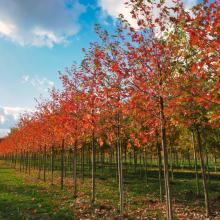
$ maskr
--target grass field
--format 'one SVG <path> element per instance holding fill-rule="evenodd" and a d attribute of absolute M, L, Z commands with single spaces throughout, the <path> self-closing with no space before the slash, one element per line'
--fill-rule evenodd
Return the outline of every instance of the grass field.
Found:
<path fill-rule="evenodd" d="M 65 189 L 60 191 L 58 174 L 56 172 L 55 185 L 51 186 L 49 180 L 45 183 L 41 180 L 37 180 L 37 174 L 33 171 L 30 176 L 13 169 L 1 161 L 0 164 L 0 219 L 6 220 L 23 219 L 87 219 L 123 219 L 122 217 L 118 216 L 118 192 L 117 183 L 114 177 L 114 174 L 110 175 L 109 171 L 105 170 L 106 175 L 98 177 L 97 184 L 97 203 L 92 207 L 90 203 L 90 186 L 91 180 L 87 174 L 83 183 L 79 178 L 78 185 L 78 197 L 74 200 L 72 190 L 72 182 L 71 178 L 65 178 Z M 125 188 L 125 214 L 124 219 L 161 219 L 165 219 L 165 204 L 159 202 L 159 190 L 156 170 L 149 171 L 148 184 L 142 176 L 126 175 L 124 180 Z M 203 196 L 196 196 L 196 187 L 193 173 L 182 170 L 175 173 L 175 180 L 171 183 L 175 215 L 175 219 L 196 219 L 200 220 L 204 219 Z M 220 175 L 210 175 L 209 188 L 211 202 L 213 214 L 213 219 L 220 219 Z M 200 182 L 201 189 L 202 191 L 202 182 Z"/>

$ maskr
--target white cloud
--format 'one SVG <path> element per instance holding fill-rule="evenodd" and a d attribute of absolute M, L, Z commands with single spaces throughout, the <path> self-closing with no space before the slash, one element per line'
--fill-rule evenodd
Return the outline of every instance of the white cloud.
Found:
<path fill-rule="evenodd" d="M 114 18 L 117 18 L 119 14 L 123 14 L 125 19 L 128 20 L 128 21 L 131 25 L 132 26 L 136 28 L 137 26 L 135 19 L 133 19 L 130 13 L 131 9 L 131 7 L 129 7 L 124 4 L 125 2 L 129 2 L 129 0 L 99 0 L 99 4 L 100 6 L 106 13 Z M 197 3 L 197 0 L 183 0 L 183 1 L 185 8 L 189 9 L 190 8 Z M 166 4 L 169 8 L 170 7 L 174 4 L 172 0 L 166 0 Z M 159 9 L 156 7 L 153 8 L 153 13 L 156 15 L 158 15 Z M 158 0 L 154 1 L 157 2 L 161 2 Z"/>
<path fill-rule="evenodd" d="M 28 109 L 20 107 L 16 107 L 0 106 L 0 137 L 6 136 L 5 135 L 9 132 L 11 128 L 15 126 L 21 114 L 25 113 L 26 112 L 32 112 L 32 109 Z"/>
<path fill-rule="evenodd" d="M 110 15 L 114 17 L 119 17 L 117 16 L 121 13 L 123 14 L 127 14 L 127 12 L 129 12 L 125 7 L 124 2 L 125 4 L 126 0 L 99 0 L 99 3 L 103 10 L 107 12 Z"/>
<path fill-rule="evenodd" d="M 5 120 L 5 117 L 2 115 L 0 115 L 0 124 L 4 124 Z"/>
<path fill-rule="evenodd" d="M 68 37 L 72 36 L 78 32 L 79 28 L 78 20 L 81 13 L 83 13 L 85 10 L 84 6 L 79 3 L 78 0 L 19 0 L 0 0 L 0 36 L 10 40 L 24 46 L 25 45 L 43 46 L 52 47 L 56 44 L 63 43 L 67 42 Z"/>
<path fill-rule="evenodd" d="M 1 108 L 3 109 L 4 115 L 5 117 L 12 116 L 13 116 L 14 120 L 17 120 L 19 118 L 20 114 L 27 112 L 31 112 L 33 110 L 29 109 L 28 109 L 20 107 L 12 107 L 4 106 L 6 107 L 0 107 L 0 111 L 1 109 Z"/>
<path fill-rule="evenodd" d="M 131 9 L 124 5 L 125 2 L 127 2 L 127 0 L 99 0 L 99 4 L 101 7 L 106 13 L 114 18 L 117 18 L 119 14 L 123 14 L 126 20 L 130 21 L 129 22 L 132 26 L 136 26 L 136 21 L 132 18 L 130 13 Z"/>
<path fill-rule="evenodd" d="M 0 21 L 0 32 L 1 34 L 9 37 L 15 30 L 15 26 L 9 23 L 4 22 Z"/>
<path fill-rule="evenodd" d="M 5 137 L 10 131 L 10 129 L 0 129 L 0 138 Z"/>
<path fill-rule="evenodd" d="M 54 86 L 54 82 L 50 80 L 45 77 L 42 78 L 38 76 L 31 77 L 28 75 L 23 75 L 22 78 L 22 83 L 25 83 L 31 85 L 37 89 L 38 91 L 42 92 L 46 92 Z"/>
<path fill-rule="evenodd" d="M 42 46 L 44 46 L 44 44 L 51 48 L 54 44 L 65 43 L 66 43 L 66 40 L 64 36 L 60 35 L 60 36 L 55 34 L 54 32 L 44 29 L 40 27 L 36 27 L 33 31 L 33 33 L 35 37 L 33 39 L 33 45 Z"/>

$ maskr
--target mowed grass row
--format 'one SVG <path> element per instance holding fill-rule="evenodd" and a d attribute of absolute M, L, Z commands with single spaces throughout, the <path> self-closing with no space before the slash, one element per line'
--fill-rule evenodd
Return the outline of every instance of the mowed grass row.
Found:
<path fill-rule="evenodd" d="M 0 219 L 4 220 L 23 219 L 73 219 L 73 213 L 68 207 L 66 203 L 64 204 L 62 200 L 65 196 L 67 192 L 59 190 L 59 188 L 55 186 L 51 187 L 36 180 L 32 178 L 28 180 L 23 176 L 18 175 L 15 170 L 12 169 L 5 166 L 1 161 L 0 166 Z"/>
<path fill-rule="evenodd" d="M 121 219 L 118 216 L 118 187 L 114 172 L 105 168 L 103 177 L 98 170 L 97 189 L 97 201 L 94 207 L 90 206 L 91 180 L 88 172 L 83 182 L 79 177 L 78 184 L 78 197 L 74 199 L 72 190 L 73 184 L 70 177 L 65 178 L 65 189 L 61 190 L 59 184 L 59 172 L 56 172 L 55 185 L 51 186 L 49 173 L 47 173 L 47 183 L 37 179 L 37 172 L 32 171 L 31 176 L 12 169 L 2 161 L 0 163 L 0 219 L 8 220 L 21 219 Z M 159 185 L 157 175 L 157 171 L 153 170 L 148 170 L 148 183 L 144 175 L 125 175 L 124 183 L 125 185 L 125 219 L 165 219 L 165 205 L 159 202 Z M 193 173 L 186 170 L 175 170 L 174 177 L 176 178 L 171 182 L 172 192 L 174 200 L 174 209 L 176 219 L 205 219 L 204 214 L 202 187 L 202 183 L 200 180 L 201 191 L 201 195 L 196 197 L 196 187 Z M 219 173 L 210 173 L 209 189 L 211 200 L 212 208 L 215 215 L 213 218 L 217 219 L 220 212 L 220 177 Z"/>

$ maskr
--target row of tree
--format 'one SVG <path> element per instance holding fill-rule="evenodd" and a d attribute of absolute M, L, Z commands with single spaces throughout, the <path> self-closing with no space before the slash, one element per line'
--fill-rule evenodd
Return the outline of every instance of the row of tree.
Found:
<path fill-rule="evenodd" d="M 176 0 L 171 2 L 161 1 L 144 1 L 132 0 L 125 5 L 131 9 L 131 16 L 136 22 L 135 27 L 130 26 L 121 14 L 113 34 L 103 30 L 97 25 L 95 29 L 99 37 L 98 42 L 91 43 L 89 50 L 83 49 L 84 57 L 80 65 L 74 65 L 59 76 L 64 87 L 61 91 L 54 89 L 50 92 L 50 100 L 40 100 L 34 113 L 23 115 L 18 124 L 0 145 L 0 151 L 2 155 L 20 155 L 43 152 L 48 152 L 58 148 L 62 151 L 71 147 L 73 152 L 73 177 L 76 188 L 76 158 L 80 149 L 88 149 L 88 144 L 91 148 L 92 202 L 95 203 L 96 191 L 96 149 L 106 149 L 110 156 L 112 151 L 116 151 L 117 159 L 117 169 L 120 200 L 120 210 L 123 214 L 123 169 L 122 156 L 123 152 L 132 148 L 141 149 L 142 152 L 149 151 L 156 152 L 159 163 L 159 171 L 161 175 L 163 162 L 167 219 L 173 219 L 170 186 L 168 148 L 173 154 L 180 151 L 179 147 L 185 145 L 185 140 L 191 134 L 194 157 L 197 162 L 197 153 L 200 160 L 205 200 L 206 214 L 210 216 L 209 196 L 207 182 L 205 152 L 209 151 L 216 159 L 220 149 L 220 138 L 219 134 L 220 116 L 220 9 L 219 0 L 209 3 L 206 0 L 189 10 L 184 8 L 183 2 Z M 61 152 L 61 163 L 64 160 Z"/>

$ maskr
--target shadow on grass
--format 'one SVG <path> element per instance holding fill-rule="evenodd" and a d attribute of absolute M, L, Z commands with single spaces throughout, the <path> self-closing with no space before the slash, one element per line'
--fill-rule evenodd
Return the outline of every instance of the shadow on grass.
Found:
<path fill-rule="evenodd" d="M 74 216 L 69 207 L 67 202 L 62 201 L 64 196 L 70 197 L 67 190 L 61 191 L 58 186 L 54 187 L 44 187 L 44 184 L 37 185 L 37 181 L 25 183 L 22 177 L 16 174 L 14 170 L 10 169 L 0 169 L 0 219 L 8 220 L 21 219 L 74 219 Z M 144 171 L 137 170 L 135 174 L 133 169 L 126 169 L 124 173 L 124 188 L 126 205 L 135 210 L 141 207 L 147 206 L 148 203 L 159 199 L 159 191 L 158 172 L 155 170 L 148 170 L 148 182 L 146 182 L 146 177 Z M 203 207 L 203 195 L 197 196 L 196 193 L 195 173 L 179 170 L 174 172 L 174 181 L 171 181 L 171 187 L 173 196 L 178 203 L 195 206 Z M 103 174 L 97 169 L 97 197 L 99 202 L 107 201 L 111 203 L 114 207 L 118 207 L 118 182 L 116 179 L 115 171 L 109 169 L 105 169 Z M 211 199 L 217 198 L 220 194 L 220 190 L 219 177 L 211 174 L 209 190 Z M 85 183 L 79 186 L 79 192 L 84 192 L 88 199 L 91 194 L 90 182 L 91 183 L 89 169 L 85 174 Z M 200 177 L 200 189 L 202 195 L 202 183 Z"/>
<path fill-rule="evenodd" d="M 41 219 L 45 220 L 50 219 L 73 219 L 73 213 L 66 206 L 66 204 L 61 204 L 62 202 L 61 197 L 63 193 L 53 190 L 47 191 L 47 189 L 42 186 L 31 185 L 26 183 L 15 175 L 14 171 L 10 169 L 0 169 L 0 219 L 8 220 L 35 219 Z"/>

